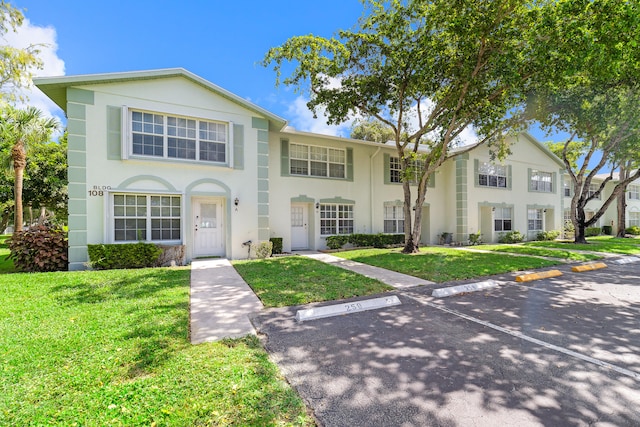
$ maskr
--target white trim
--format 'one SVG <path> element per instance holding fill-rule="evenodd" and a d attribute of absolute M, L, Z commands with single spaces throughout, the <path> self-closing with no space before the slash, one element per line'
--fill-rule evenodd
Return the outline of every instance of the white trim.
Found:
<path fill-rule="evenodd" d="M 124 160 L 128 159 L 130 155 L 130 146 L 131 148 L 130 139 L 130 124 L 129 119 L 130 115 L 129 113 L 129 109 L 125 104 L 121 108 L 121 158 Z"/>

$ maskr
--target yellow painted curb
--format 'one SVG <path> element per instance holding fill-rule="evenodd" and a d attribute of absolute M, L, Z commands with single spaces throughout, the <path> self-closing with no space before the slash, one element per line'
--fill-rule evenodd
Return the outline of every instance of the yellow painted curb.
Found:
<path fill-rule="evenodd" d="M 581 272 L 594 270 L 608 267 L 605 263 L 601 262 L 596 263 L 585 264 L 581 265 L 572 267 L 572 271 L 577 272 Z"/>
<path fill-rule="evenodd" d="M 558 270 L 549 270 L 547 271 L 520 275 L 515 278 L 516 282 L 524 282 L 541 279 L 559 276 L 563 273 Z"/>

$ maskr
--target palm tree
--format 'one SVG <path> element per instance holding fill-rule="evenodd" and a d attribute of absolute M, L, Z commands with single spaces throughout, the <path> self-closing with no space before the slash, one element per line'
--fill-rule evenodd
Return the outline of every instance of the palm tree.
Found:
<path fill-rule="evenodd" d="M 29 107 L 23 110 L 6 104 L 0 113 L 0 140 L 10 146 L 10 160 L 14 173 L 14 194 L 15 202 L 14 221 L 15 231 L 22 231 L 23 225 L 23 211 L 22 196 L 24 172 L 27 162 L 27 151 L 30 144 L 38 142 L 43 142 L 49 139 L 53 131 L 59 127 L 58 121 L 53 118 L 48 118 L 38 109 L 34 107 Z"/>

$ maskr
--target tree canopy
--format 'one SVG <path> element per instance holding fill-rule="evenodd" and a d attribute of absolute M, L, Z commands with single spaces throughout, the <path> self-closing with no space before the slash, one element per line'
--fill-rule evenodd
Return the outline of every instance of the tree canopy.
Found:
<path fill-rule="evenodd" d="M 463 2 L 410 0 L 385 2 L 370 0 L 365 2 L 365 13 L 353 30 L 341 30 L 332 39 L 311 35 L 292 37 L 280 46 L 270 49 L 263 60 L 265 66 L 272 65 L 277 75 L 277 83 L 281 82 L 309 95 L 308 107 L 315 112 L 321 106 L 326 112 L 329 123 L 339 123 L 356 116 L 373 118 L 391 128 L 403 172 L 412 167 L 417 158 L 422 164 L 422 172 L 414 201 L 408 180 L 403 181 L 405 224 L 405 252 L 417 252 L 421 228 L 421 218 L 428 178 L 451 154 L 451 149 L 460 144 L 459 137 L 466 128 L 473 127 L 479 137 L 476 143 L 491 143 L 495 154 L 502 158 L 508 150 L 502 143 L 504 130 L 517 126 L 520 118 L 519 111 L 529 84 L 545 66 L 548 57 L 540 39 L 544 24 L 540 10 L 547 2 L 505 0 L 498 2 L 472 1 Z M 292 73 L 281 80 L 284 63 L 296 63 Z"/>

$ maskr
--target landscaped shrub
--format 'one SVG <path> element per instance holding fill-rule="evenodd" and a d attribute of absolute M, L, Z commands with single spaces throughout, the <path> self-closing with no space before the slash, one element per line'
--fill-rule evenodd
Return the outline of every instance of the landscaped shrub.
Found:
<path fill-rule="evenodd" d="M 587 227 L 585 230 L 585 237 L 590 237 L 597 236 L 601 234 L 601 229 L 598 227 Z"/>
<path fill-rule="evenodd" d="M 143 268 L 156 266 L 162 251 L 159 247 L 154 244 L 139 242 L 138 243 L 120 244 L 104 244 L 88 245 L 88 251 L 90 262 L 90 266 L 95 269 L 110 269 Z"/>
<path fill-rule="evenodd" d="M 342 248 L 345 244 L 349 242 L 349 236 L 347 235 L 336 235 L 332 236 L 328 236 L 326 239 L 326 243 L 328 248 L 331 249 L 338 249 Z"/>
<path fill-rule="evenodd" d="M 254 243 L 251 245 L 251 249 L 253 249 L 255 256 L 259 259 L 263 259 L 271 256 L 272 252 L 273 242 L 269 241 Z"/>
<path fill-rule="evenodd" d="M 383 248 L 389 246 L 396 245 L 404 243 L 404 234 L 385 234 L 380 233 L 376 234 L 350 234 L 348 242 L 357 247 L 368 247 Z"/>
<path fill-rule="evenodd" d="M 524 241 L 524 235 L 518 231 L 514 230 L 506 233 L 501 233 L 499 236 L 498 242 L 501 243 L 511 244 L 515 243 L 519 243 L 523 241 Z"/>
<path fill-rule="evenodd" d="M 9 256 L 17 270 L 27 272 L 46 272 L 67 270 L 68 266 L 68 242 L 65 233 L 59 228 L 51 228 L 44 226 L 35 226 L 27 230 L 14 233 L 9 241 L 9 248 L 11 252 Z"/>
<path fill-rule="evenodd" d="M 640 235 L 640 227 L 636 226 L 633 226 L 626 228 L 626 230 L 625 230 L 627 234 L 636 235 Z"/>
<path fill-rule="evenodd" d="M 603 227 L 602 225 L 602 233 L 606 235 L 612 235 L 612 226 L 608 225 L 604 225 Z"/>
<path fill-rule="evenodd" d="M 538 233 L 536 237 L 536 240 L 541 241 L 552 241 L 556 239 L 560 234 L 560 231 L 554 230 L 550 230 L 552 231 L 543 231 Z"/>
<path fill-rule="evenodd" d="M 483 243 L 482 240 L 482 236 L 480 231 L 477 231 L 479 232 L 469 234 L 469 244 L 473 246 L 474 245 L 478 245 Z"/>
<path fill-rule="evenodd" d="M 272 254 L 282 254 L 283 248 L 283 238 L 281 237 L 273 237 L 268 240 L 273 243 L 272 244 Z"/>

